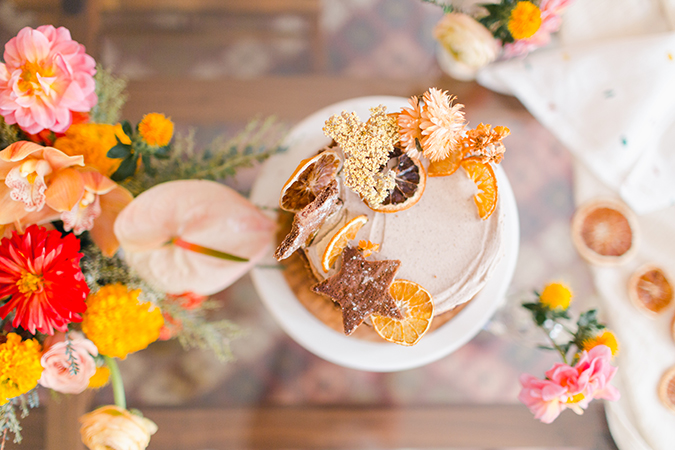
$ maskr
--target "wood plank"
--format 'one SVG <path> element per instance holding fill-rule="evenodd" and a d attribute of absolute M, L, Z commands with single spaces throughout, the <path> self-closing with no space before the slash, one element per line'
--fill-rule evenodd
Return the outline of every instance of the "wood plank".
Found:
<path fill-rule="evenodd" d="M 95 392 L 91 390 L 87 390 L 80 395 L 62 395 L 57 398 L 50 397 L 47 402 L 45 429 L 45 450 L 85 450 L 85 446 L 82 444 L 79 432 L 80 426 L 79 417 L 90 410 L 92 401 Z"/>
<path fill-rule="evenodd" d="M 278 14 L 301 13 L 318 13 L 321 8 L 320 2 L 316 0 L 190 0 L 92 0 L 100 2 L 101 11 L 119 11 L 128 13 L 139 12 L 158 12 L 169 11 L 196 12 L 213 11 L 244 14 Z"/>
<path fill-rule="evenodd" d="M 408 96 L 421 94 L 430 86 L 440 86 L 459 96 L 463 102 L 472 103 L 468 97 L 484 95 L 487 90 L 474 83 L 464 83 L 444 78 L 422 78 L 402 80 L 382 79 L 356 79 L 326 76 L 272 77 L 249 79 L 190 80 L 184 79 L 158 79 L 131 81 L 128 88 L 129 98 L 124 111 L 124 117 L 134 122 L 141 119 L 143 114 L 149 112 L 161 112 L 171 116 L 175 122 L 197 124 L 216 124 L 231 121 L 246 121 L 256 116 L 275 115 L 284 121 L 295 122 L 323 107 L 339 101 L 361 96 L 380 95 Z"/>

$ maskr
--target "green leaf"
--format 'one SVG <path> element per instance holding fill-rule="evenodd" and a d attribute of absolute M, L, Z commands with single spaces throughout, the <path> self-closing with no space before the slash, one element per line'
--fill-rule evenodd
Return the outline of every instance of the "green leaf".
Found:
<path fill-rule="evenodd" d="M 131 146 L 126 144 L 119 143 L 114 146 L 108 151 L 106 155 L 108 158 L 119 159 L 125 159 L 131 154 L 132 150 Z"/>
<path fill-rule="evenodd" d="M 167 146 L 160 147 L 154 152 L 154 156 L 160 159 L 168 159 L 170 155 L 171 148 L 168 144 Z"/>
<path fill-rule="evenodd" d="M 112 174 L 111 179 L 117 182 L 122 181 L 134 175 L 137 167 L 138 156 L 137 154 L 133 154 L 123 160 L 116 172 Z"/>
<path fill-rule="evenodd" d="M 134 135 L 133 130 L 129 121 L 126 120 L 122 122 L 122 127 L 124 132 L 127 136 L 131 138 Z"/>
<path fill-rule="evenodd" d="M 152 167 L 150 155 L 146 154 L 142 154 L 142 158 L 144 169 L 145 171 L 148 175 L 153 176 L 156 174 L 156 170 Z"/>

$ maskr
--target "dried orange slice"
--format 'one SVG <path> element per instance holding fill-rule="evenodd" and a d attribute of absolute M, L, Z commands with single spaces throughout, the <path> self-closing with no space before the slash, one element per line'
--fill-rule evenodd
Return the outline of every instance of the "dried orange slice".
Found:
<path fill-rule="evenodd" d="M 659 384 L 658 391 L 659 397 L 664 406 L 665 406 L 673 412 L 675 413 L 675 367 L 672 367 L 663 374 Z"/>
<path fill-rule="evenodd" d="M 431 294 L 419 284 L 406 280 L 396 280 L 391 284 L 389 291 L 397 306 L 404 316 L 402 320 L 376 315 L 371 315 L 371 321 L 375 330 L 383 339 L 400 345 L 409 346 L 415 345 L 427 331 L 431 324 L 434 312 L 434 304 Z"/>
<path fill-rule="evenodd" d="M 478 189 L 478 193 L 474 197 L 474 201 L 477 207 L 480 218 L 486 220 L 495 210 L 498 198 L 498 191 L 496 177 L 490 163 L 483 163 L 479 157 L 470 157 L 461 161 L 461 166 L 476 185 Z"/>
<path fill-rule="evenodd" d="M 673 289 L 664 272 L 658 267 L 651 265 L 646 265 L 639 269 L 630 277 L 628 285 L 628 293 L 631 300 L 638 308 L 651 314 L 659 314 L 671 304 L 673 300 Z"/>
<path fill-rule="evenodd" d="M 416 158 L 411 158 L 399 148 L 394 148 L 394 152 L 391 155 L 390 163 L 394 162 L 394 166 L 391 170 L 395 173 L 395 187 L 388 195 L 381 204 L 375 207 L 369 205 L 370 208 L 377 212 L 388 213 L 392 213 L 402 211 L 411 207 L 419 201 L 425 189 L 427 176 L 423 166 Z"/>
<path fill-rule="evenodd" d="M 315 156 L 304 160 L 300 163 L 283 187 L 281 191 L 279 204 L 282 209 L 292 212 L 298 212 L 313 201 L 321 190 L 325 188 L 336 176 L 341 167 L 342 161 L 337 151 L 328 149 L 323 151 Z"/>
<path fill-rule="evenodd" d="M 637 245 L 637 220 L 631 210 L 621 202 L 611 199 L 595 199 L 579 207 L 573 216 L 571 229 L 572 233 L 572 240 L 579 254 L 590 263 L 598 265 L 617 265 L 625 262 L 634 255 Z"/>
<path fill-rule="evenodd" d="M 450 153 L 446 158 L 440 161 L 431 161 L 428 167 L 427 172 L 428 176 L 435 177 L 447 176 L 452 174 L 460 167 L 463 156 L 463 151 L 456 151 Z"/>
<path fill-rule="evenodd" d="M 328 272 L 338 258 L 342 253 L 349 241 L 355 239 L 358 232 L 368 221 L 367 215 L 361 215 L 355 217 L 349 221 L 333 235 L 326 248 L 323 254 L 321 264 L 324 272 Z"/>

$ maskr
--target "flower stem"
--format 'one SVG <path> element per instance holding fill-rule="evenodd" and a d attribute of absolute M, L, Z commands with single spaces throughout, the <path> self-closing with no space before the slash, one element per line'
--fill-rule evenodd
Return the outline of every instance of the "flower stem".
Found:
<path fill-rule="evenodd" d="M 123 409 L 126 409 L 126 400 L 123 382 L 119 368 L 115 359 L 108 356 L 104 356 L 104 359 L 111 373 L 111 381 L 113 390 L 115 405 Z"/>
<path fill-rule="evenodd" d="M 550 335 L 545 328 L 541 327 L 544 331 L 549 340 L 552 344 L 554 348 L 558 351 L 562 358 L 564 363 L 568 365 L 568 363 L 565 352 L 562 349 L 554 340 Z"/>
<path fill-rule="evenodd" d="M 180 238 L 176 237 L 171 239 L 168 243 L 172 244 L 184 249 L 198 253 L 223 259 L 228 260 L 239 262 L 247 262 L 248 259 L 240 257 L 227 253 L 205 247 L 185 241 Z"/>

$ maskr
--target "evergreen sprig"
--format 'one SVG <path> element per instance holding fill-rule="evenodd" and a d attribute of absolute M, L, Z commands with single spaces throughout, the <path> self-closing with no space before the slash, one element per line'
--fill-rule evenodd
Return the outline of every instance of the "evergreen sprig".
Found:
<path fill-rule="evenodd" d="M 18 407 L 20 414 L 20 418 L 24 418 L 29 414 L 29 410 L 39 406 L 39 398 L 37 394 L 37 390 L 34 389 L 10 400 L 0 407 L 0 431 L 3 437 L 2 445 L 4 446 L 4 440 L 8 432 L 14 435 L 13 443 L 20 443 L 22 440 L 22 428 L 19 422 L 17 415 L 16 407 Z"/>
<path fill-rule="evenodd" d="M 96 92 L 98 99 L 97 103 L 90 112 L 90 122 L 94 123 L 115 124 L 119 122 L 123 108 L 128 97 L 126 90 L 128 82 L 126 78 L 114 76 L 111 71 L 98 64 L 96 68 L 97 72 L 94 78 L 96 85 Z"/>

